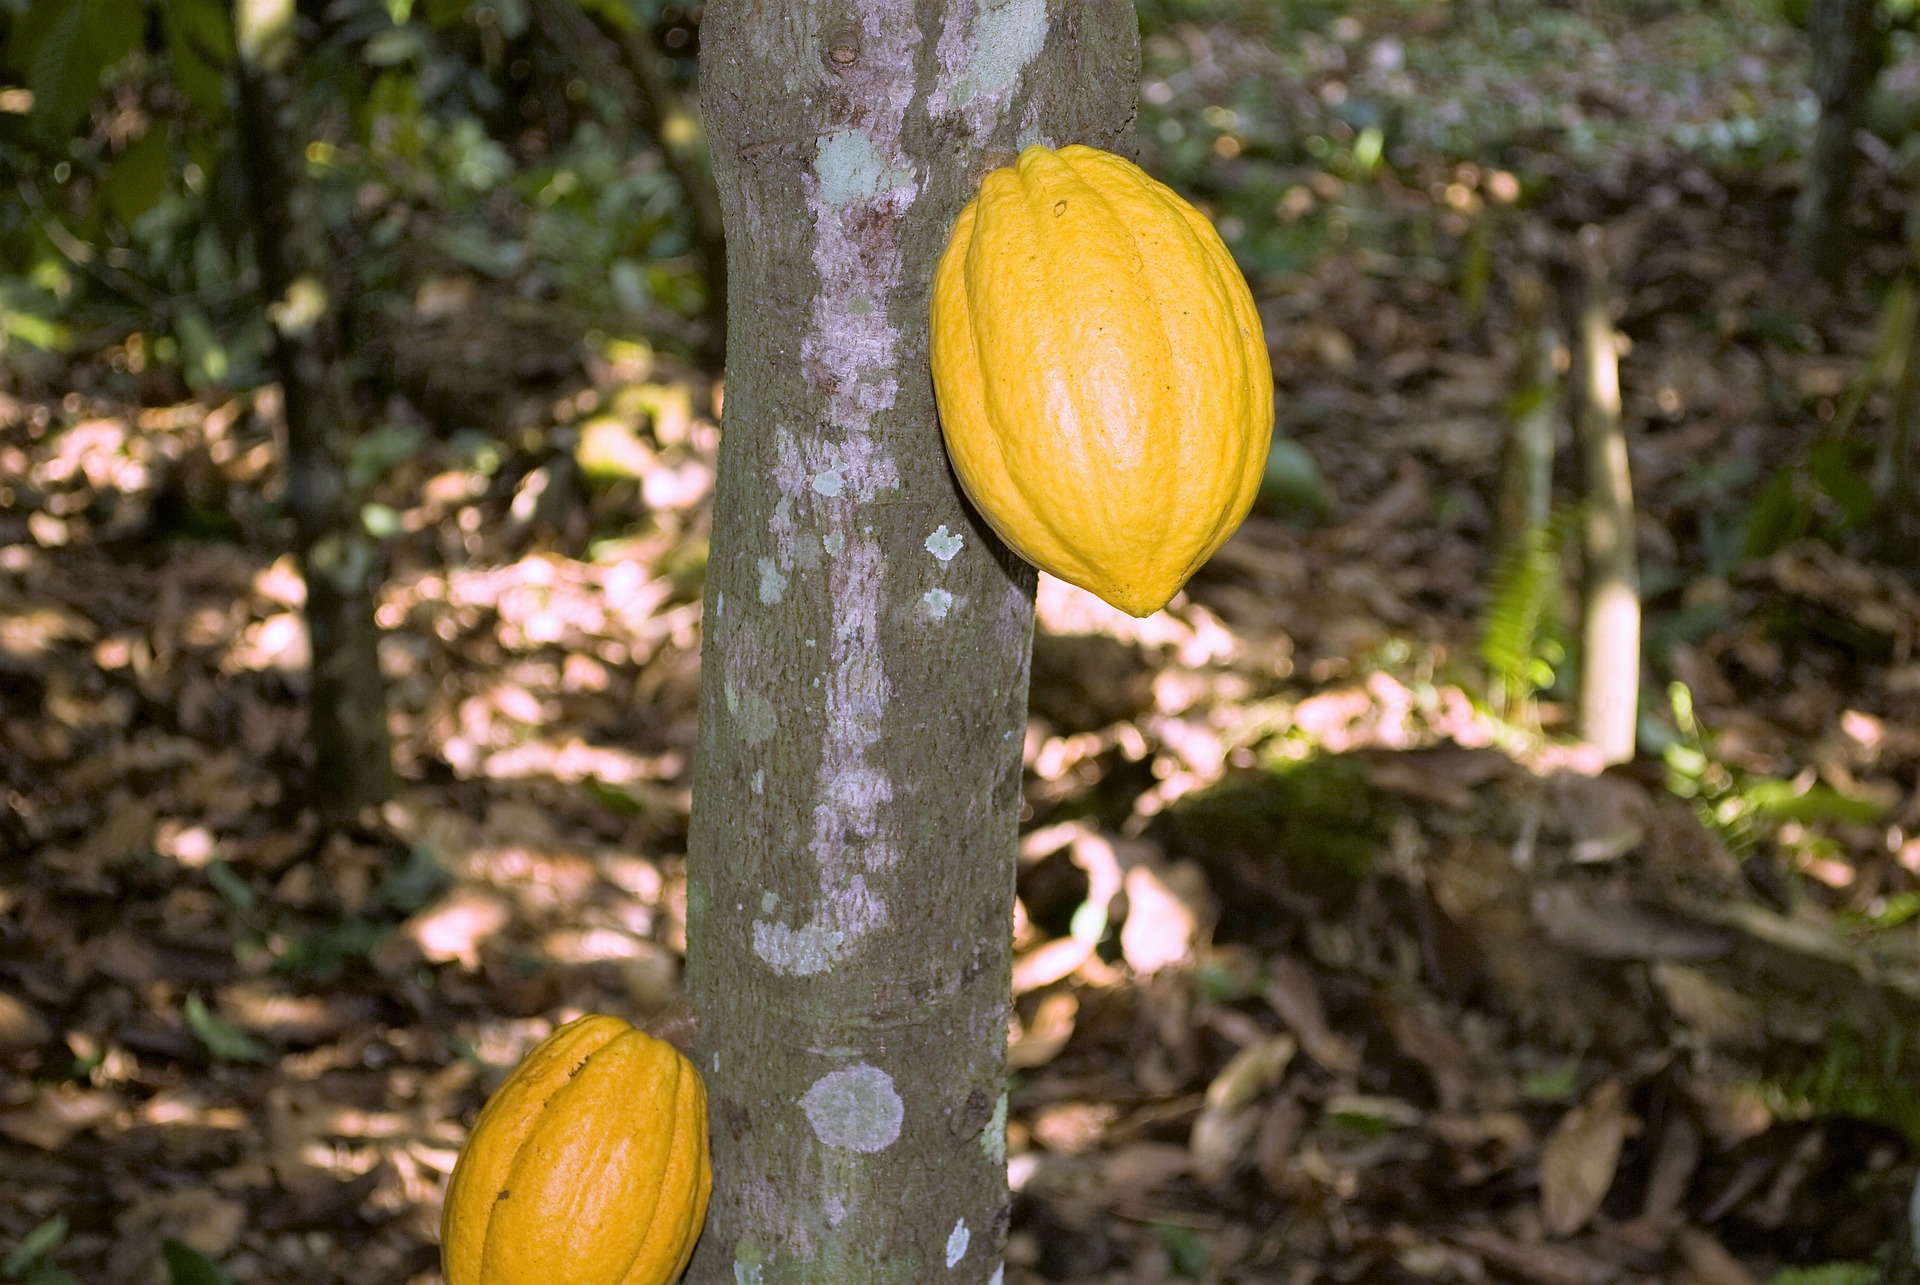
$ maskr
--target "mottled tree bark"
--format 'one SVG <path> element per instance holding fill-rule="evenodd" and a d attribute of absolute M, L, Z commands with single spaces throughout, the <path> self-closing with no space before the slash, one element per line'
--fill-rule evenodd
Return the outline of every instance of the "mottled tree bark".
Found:
<path fill-rule="evenodd" d="M 254 251 L 271 331 L 273 364 L 280 383 L 288 451 L 288 507 L 294 523 L 294 548 L 306 585 L 305 617 L 311 650 L 307 735 L 314 759 L 309 794 L 312 804 L 329 820 L 348 821 L 387 800 L 391 789 L 391 753 L 373 602 L 379 581 L 377 550 L 347 484 L 346 462 L 356 425 L 350 396 L 338 364 L 339 341 L 321 253 L 310 246 L 316 232 L 295 215 L 283 120 L 291 113 L 293 93 L 286 70 L 296 54 L 290 22 L 262 30 L 243 4 L 236 13 L 238 125 Z"/>
<path fill-rule="evenodd" d="M 1843 277 L 1849 256 L 1847 213 L 1856 161 L 1855 137 L 1865 103 L 1884 60 L 1886 40 L 1879 0 L 1811 0 L 1807 12 L 1812 61 L 1811 82 L 1820 110 L 1793 229 L 1793 248 L 1802 266 L 1835 284 Z"/>
<path fill-rule="evenodd" d="M 1014 858 L 1034 578 L 965 506 L 940 442 L 927 356 L 929 279 L 952 222 L 983 174 L 1032 141 L 1130 150 L 1137 77 L 1136 17 L 1126 0 L 717 0 L 702 22 L 702 94 L 728 236 L 731 294 L 727 400 L 706 605 L 700 736 L 689 863 L 689 990 L 701 1020 L 696 1059 L 710 1086 L 716 1189 L 706 1232 L 688 1279 L 703 1284 L 997 1282 L 1008 1214 L 1003 1133 Z"/>

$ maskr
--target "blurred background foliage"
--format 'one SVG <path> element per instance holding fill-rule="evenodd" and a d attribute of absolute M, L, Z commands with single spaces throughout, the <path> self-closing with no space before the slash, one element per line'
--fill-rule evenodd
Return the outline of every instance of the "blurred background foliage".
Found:
<path fill-rule="evenodd" d="M 637 88 L 621 45 L 628 34 L 651 43 L 677 86 L 693 83 L 693 19 L 686 8 L 611 0 L 585 6 L 548 0 L 333 0 L 300 6 L 297 118 L 281 125 L 302 148 L 297 199 L 324 230 L 349 278 L 356 383 L 368 399 L 404 394 L 451 430 L 490 426 L 488 407 L 579 362 L 585 340 L 646 334 L 665 347 L 693 347 L 706 295 L 687 203 L 667 164 L 635 126 Z M 1 305 L 10 365 L 34 368 L 24 350 L 116 354 L 105 387 L 152 402 L 197 390 L 252 387 L 266 380 L 264 318 L 253 298 L 229 87 L 234 34 L 224 0 L 8 0 L 5 59 L 17 86 L 0 100 L 0 167 L 13 191 L 0 207 Z"/>
<path fill-rule="evenodd" d="M 303 194 L 351 266 L 362 376 L 373 391 L 427 393 L 438 365 L 407 331 L 407 314 L 476 315 L 528 340 L 523 375 L 588 335 L 644 334 L 663 347 L 695 351 L 706 292 L 690 207 L 658 140 L 640 133 L 635 105 L 646 93 L 625 46 L 637 34 L 677 91 L 693 90 L 699 8 L 641 0 L 301 0 L 300 120 L 288 123 L 304 144 Z M 1253 274 L 1295 271 L 1329 238 L 1414 249 L 1432 228 L 1300 190 L 1306 173 L 1356 185 L 1407 177 L 1422 164 L 1464 162 L 1494 169 L 1546 151 L 1568 160 L 1667 145 L 1757 169 L 1794 153 L 1810 120 L 1810 101 L 1781 84 L 1800 73 L 1786 61 L 1756 56 L 1791 29 L 1763 0 L 1658 5 L 1663 58 L 1617 68 L 1617 104 L 1584 103 L 1554 91 L 1561 73 L 1614 51 L 1606 30 L 1578 7 L 1488 1 L 1265 4 L 1249 0 L 1140 0 L 1146 51 L 1140 142 L 1150 169 L 1213 205 L 1230 245 Z M 0 313 L 16 363 L 23 348 L 99 352 L 130 340 L 146 386 L 247 387 L 263 378 L 261 319 L 243 300 L 248 271 L 225 72 L 233 43 L 225 0 L 2 0 L 6 64 L 16 85 L 0 101 L 0 162 L 17 197 L 0 210 Z M 1228 91 L 1201 105 L 1182 90 L 1195 74 L 1179 32 L 1201 20 L 1243 33 Z M 1875 111 L 1889 133 L 1910 132 L 1896 85 Z M 433 288 L 453 276 L 471 280 L 494 312 Z M 1628 108 L 1656 93 L 1683 105 L 1652 120 Z M 1403 33 L 1351 50 L 1341 33 L 1378 27 Z M 1552 176 L 1516 167 L 1524 195 Z"/>

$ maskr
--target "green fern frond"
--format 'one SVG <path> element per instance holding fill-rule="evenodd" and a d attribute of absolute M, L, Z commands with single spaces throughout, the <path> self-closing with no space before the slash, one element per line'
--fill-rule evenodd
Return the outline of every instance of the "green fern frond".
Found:
<path fill-rule="evenodd" d="M 1491 580 L 1489 601 L 1481 623 L 1480 657 L 1487 667 L 1489 700 L 1497 716 L 1504 718 L 1529 718 L 1534 693 L 1552 683 L 1555 667 L 1563 657 L 1557 639 L 1562 632 L 1563 552 L 1578 520 L 1578 506 L 1563 506 L 1545 523 L 1529 528 L 1497 559 Z"/>

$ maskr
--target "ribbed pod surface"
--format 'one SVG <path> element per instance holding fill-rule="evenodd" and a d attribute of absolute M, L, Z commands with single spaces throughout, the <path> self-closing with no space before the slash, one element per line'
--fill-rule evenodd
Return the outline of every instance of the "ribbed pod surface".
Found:
<path fill-rule="evenodd" d="M 589 1015 L 562 1027 L 533 1049 L 483 1108 L 450 1182 L 442 1217 L 442 1261 L 448 1285 L 666 1285 L 683 1271 L 702 1227 L 711 1186 L 704 1084 L 680 1052 L 612 1017 Z"/>
<path fill-rule="evenodd" d="M 1258 489 L 1271 437 L 1273 384 L 1261 325 L 1247 285 L 1210 222 L 1180 197 L 1119 156 L 1074 144 L 1058 150 L 1028 147 L 1013 166 L 992 172 L 959 218 L 936 272 L 932 297 L 932 366 L 945 439 L 958 477 L 974 505 L 1012 548 L 1037 565 L 1137 616 L 1158 610 L 1240 524 Z"/>

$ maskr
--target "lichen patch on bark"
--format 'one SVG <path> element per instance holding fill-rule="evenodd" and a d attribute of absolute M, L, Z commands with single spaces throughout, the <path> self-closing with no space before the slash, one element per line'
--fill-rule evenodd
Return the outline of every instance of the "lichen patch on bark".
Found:
<path fill-rule="evenodd" d="M 975 137 L 984 137 L 998 126 L 1004 105 L 1018 90 L 1026 68 L 1044 49 L 1049 27 L 1047 0 L 975 0 L 974 13 L 949 21 L 936 46 L 942 82 L 929 97 L 929 112 L 937 118 L 959 114 Z"/>
<path fill-rule="evenodd" d="M 883 1150 L 900 1136 L 905 1107 L 890 1076 L 882 1069 L 863 1062 L 825 1074 L 811 1086 L 800 1103 L 817 1138 L 828 1147 L 865 1153 Z"/>
<path fill-rule="evenodd" d="M 924 547 L 943 564 L 950 562 L 964 547 L 964 538 L 962 534 L 950 532 L 943 523 L 925 539 Z"/>
<path fill-rule="evenodd" d="M 972 1235 L 963 1218 L 957 1220 L 947 1239 L 944 1254 L 946 1267 L 953 1269 L 964 1257 Z"/>

